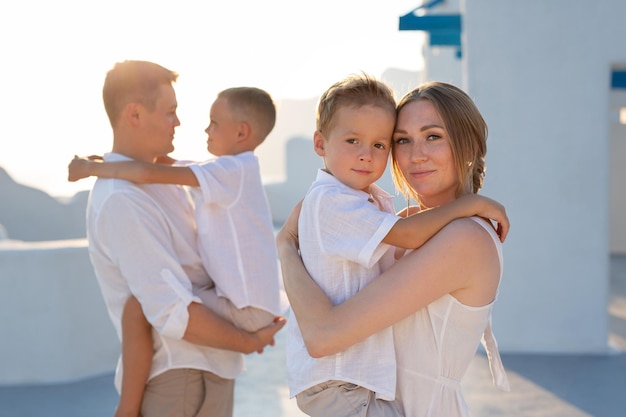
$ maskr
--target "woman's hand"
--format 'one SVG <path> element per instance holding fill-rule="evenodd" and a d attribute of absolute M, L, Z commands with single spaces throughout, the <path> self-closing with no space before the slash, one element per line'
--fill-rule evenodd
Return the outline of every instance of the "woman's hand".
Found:
<path fill-rule="evenodd" d="M 299 249 L 298 231 L 298 221 L 302 204 L 302 200 L 300 200 L 292 210 L 290 214 L 279 231 L 276 238 L 277 246 L 280 253 L 281 247 L 285 246 L 297 250 Z"/>

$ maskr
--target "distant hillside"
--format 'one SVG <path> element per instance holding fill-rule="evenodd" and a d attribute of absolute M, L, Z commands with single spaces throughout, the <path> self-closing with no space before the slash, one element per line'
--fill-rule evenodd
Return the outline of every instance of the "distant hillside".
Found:
<path fill-rule="evenodd" d="M 38 189 L 22 185 L 14 181 L 4 169 L 0 167 L 0 224 L 6 231 L 5 236 L 11 239 L 27 241 L 57 240 L 81 238 L 85 237 L 85 215 L 88 191 L 77 193 L 69 202 L 63 202 Z"/>

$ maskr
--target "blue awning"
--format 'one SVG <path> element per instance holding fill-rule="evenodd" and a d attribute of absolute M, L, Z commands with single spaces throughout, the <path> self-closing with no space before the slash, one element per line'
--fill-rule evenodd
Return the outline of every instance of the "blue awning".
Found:
<path fill-rule="evenodd" d="M 616 89 L 626 89 L 626 70 L 614 70 L 612 71 L 611 80 L 611 88 Z"/>
<path fill-rule="evenodd" d="M 410 30 L 425 31 L 429 33 L 429 46 L 451 46 L 457 48 L 457 56 L 461 58 L 461 41 L 462 19 L 460 14 L 430 14 L 424 13 L 443 1 L 441 0 L 433 0 L 420 6 L 399 18 L 399 30 L 403 31 Z"/>
<path fill-rule="evenodd" d="M 431 15 L 417 16 L 412 13 L 400 17 L 399 30 L 416 30 L 429 32 L 430 38 L 429 42 L 431 46 L 452 46 L 461 47 L 461 16 L 458 14 L 436 15 Z"/>

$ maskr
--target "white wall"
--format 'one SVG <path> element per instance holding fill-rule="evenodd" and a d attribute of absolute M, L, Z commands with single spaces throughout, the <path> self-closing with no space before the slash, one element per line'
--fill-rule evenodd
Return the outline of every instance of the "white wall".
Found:
<path fill-rule="evenodd" d="M 119 354 L 119 342 L 106 310 L 88 255 L 86 239 L 31 243 L 13 241 L 0 241 L 0 352 L 0 385 L 10 385 L 40 383 L 67 382 L 114 370 Z"/>
<path fill-rule="evenodd" d="M 506 203 L 512 223 L 511 235 L 505 245 L 505 275 L 494 317 L 496 331 L 503 351 L 530 352 L 591 353 L 607 351 L 608 321 L 607 310 L 609 263 L 608 215 L 609 159 L 609 129 L 608 116 L 611 64 L 626 61 L 626 48 L 619 46 L 626 37 L 626 1 L 552 0 L 548 1 L 474 0 L 464 2 L 464 57 L 468 79 L 467 89 L 485 116 L 490 128 L 485 193 Z"/>

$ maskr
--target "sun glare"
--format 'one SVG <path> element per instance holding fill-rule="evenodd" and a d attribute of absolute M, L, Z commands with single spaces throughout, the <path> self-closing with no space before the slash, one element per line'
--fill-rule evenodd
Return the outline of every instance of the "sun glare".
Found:
<path fill-rule="evenodd" d="M 363 6 L 362 0 L 322 0 L 295 5 L 289 0 L 277 0 L 260 3 L 255 1 L 205 2 L 182 0 L 174 4 L 161 0 L 128 2 L 119 0 L 97 1 L 88 7 L 80 0 L 60 0 L 54 3 L 38 0 L 34 14 L 33 4 L 14 1 L 4 7 L 0 36 L 13 41 L 0 45 L 5 64 L 0 69 L 0 76 L 6 81 L 0 112 L 5 138 L 0 144 L 0 164 L 17 182 L 40 188 L 54 195 L 70 195 L 91 185 L 88 181 L 66 182 L 66 166 L 72 156 L 106 152 L 110 147 L 110 130 L 101 101 L 101 87 L 105 72 L 117 61 L 127 59 L 153 60 L 180 73 L 177 88 L 182 126 L 177 131 L 177 149 L 194 149 L 192 156 L 204 149 L 204 129 L 210 104 L 219 90 L 237 85 L 253 85 L 268 90 L 275 99 L 306 99 L 317 96 L 332 83 L 348 74 L 364 70 L 376 76 L 391 67 L 418 71 L 422 66 L 420 33 L 400 33 L 397 28 L 399 16 L 414 7 L 414 0 Z"/>

